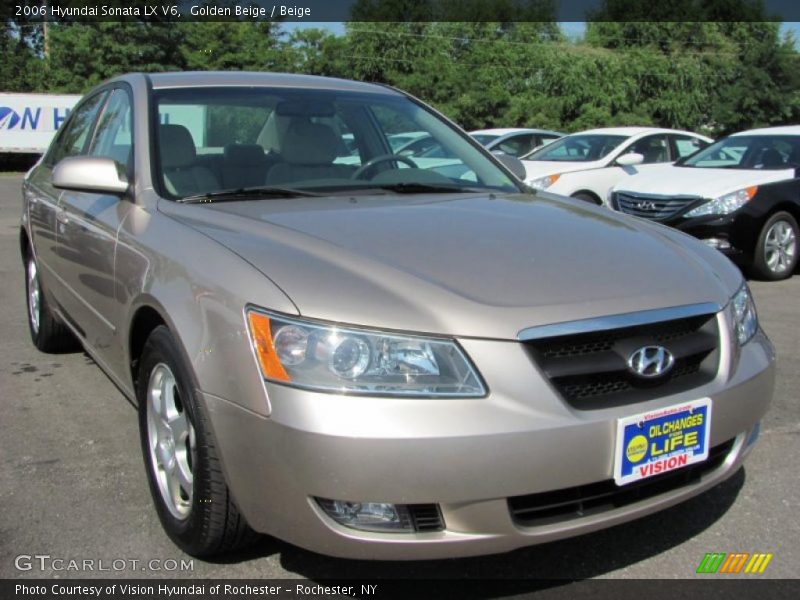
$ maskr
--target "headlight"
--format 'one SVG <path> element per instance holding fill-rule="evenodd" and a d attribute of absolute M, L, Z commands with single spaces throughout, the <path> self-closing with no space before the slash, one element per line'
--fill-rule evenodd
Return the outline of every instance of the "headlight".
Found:
<path fill-rule="evenodd" d="M 737 293 L 733 297 L 731 301 L 734 331 L 739 345 L 743 345 L 751 339 L 755 334 L 758 328 L 758 320 L 755 305 L 752 296 L 746 283 L 744 283 Z"/>
<path fill-rule="evenodd" d="M 560 178 L 561 174 L 555 174 L 531 180 L 528 183 L 532 188 L 544 190 L 548 188 L 556 182 Z"/>
<path fill-rule="evenodd" d="M 263 376 L 268 380 L 311 390 L 369 395 L 420 397 L 482 397 L 487 392 L 477 372 L 454 340 L 422 337 L 343 327 L 277 315 L 250 308 L 247 315 L 251 339 Z"/>
<path fill-rule="evenodd" d="M 758 189 L 756 185 L 721 196 L 701 205 L 684 215 L 686 218 L 710 215 L 727 215 L 739 209 L 755 195 Z"/>

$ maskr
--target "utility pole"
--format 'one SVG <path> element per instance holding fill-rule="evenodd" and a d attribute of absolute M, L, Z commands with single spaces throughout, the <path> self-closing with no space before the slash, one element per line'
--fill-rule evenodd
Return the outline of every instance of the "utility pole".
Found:
<path fill-rule="evenodd" d="M 44 0 L 43 5 L 44 10 L 43 21 L 43 47 L 44 53 L 45 65 L 49 65 L 49 36 L 48 17 L 50 13 L 48 2 L 48 0 Z"/>

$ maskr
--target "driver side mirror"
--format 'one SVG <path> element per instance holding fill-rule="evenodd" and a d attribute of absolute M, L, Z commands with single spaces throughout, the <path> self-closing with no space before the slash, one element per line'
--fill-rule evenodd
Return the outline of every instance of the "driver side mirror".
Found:
<path fill-rule="evenodd" d="M 519 180 L 524 180 L 526 176 L 526 170 L 524 164 L 517 158 L 500 151 L 495 151 L 491 153 L 498 160 L 516 176 Z"/>
<path fill-rule="evenodd" d="M 639 153 L 630 152 L 621 156 L 616 159 L 616 164 L 620 166 L 633 166 L 641 164 L 644 160 L 644 156 Z"/>
<path fill-rule="evenodd" d="M 120 174 L 117 163 L 110 158 L 100 157 L 78 156 L 63 159 L 53 168 L 52 183 L 55 188 L 93 193 L 102 193 L 119 196 L 125 194 L 129 190 L 129 185 L 124 175 Z"/>

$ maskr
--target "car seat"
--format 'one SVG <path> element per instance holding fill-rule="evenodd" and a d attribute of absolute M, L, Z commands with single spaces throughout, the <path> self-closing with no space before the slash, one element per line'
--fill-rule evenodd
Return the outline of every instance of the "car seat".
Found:
<path fill-rule="evenodd" d="M 164 184 L 168 192 L 174 195 L 181 196 L 203 193 L 220 189 L 218 180 L 210 169 L 197 164 L 196 148 L 190 133 L 185 126 L 173 124 L 161 124 L 159 128 L 159 148 Z"/>
<path fill-rule="evenodd" d="M 262 147 L 256 144 L 230 144 L 224 147 L 222 166 L 222 181 L 225 189 L 233 189 L 258 186 L 264 183 L 267 167 L 267 160 Z"/>
<path fill-rule="evenodd" d="M 333 164 L 341 144 L 332 128 L 324 124 L 311 122 L 305 119 L 295 119 L 290 124 L 282 141 L 280 152 L 283 161 L 270 168 L 266 180 L 267 185 L 275 185 L 289 182 L 300 183 L 308 180 L 323 179 L 349 178 L 356 169 L 352 166 Z"/>
<path fill-rule="evenodd" d="M 768 169 L 784 166 L 784 159 L 780 152 L 772 148 L 768 148 L 762 153 L 761 160 L 762 168 Z"/>

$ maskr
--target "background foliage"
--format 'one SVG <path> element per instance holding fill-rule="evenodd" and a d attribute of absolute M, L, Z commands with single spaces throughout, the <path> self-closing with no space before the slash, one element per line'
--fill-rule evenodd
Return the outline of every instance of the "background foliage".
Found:
<path fill-rule="evenodd" d="M 288 33 L 277 24 L 258 22 L 136 23 L 50 24 L 45 39 L 42 24 L 15 20 L 8 11 L 2 14 L 0 81 L 1 91 L 82 92 L 113 75 L 129 71 L 204 70 L 252 70 L 300 72 L 386 83 L 404 89 L 428 102 L 468 129 L 490 126 L 532 126 L 571 131 L 604 125 L 647 124 L 689 129 L 718 135 L 751 127 L 800 122 L 800 56 L 791 37 L 781 37 L 779 23 L 769 22 L 759 3 L 753 0 L 676 0 L 669 5 L 683 16 L 680 22 L 647 21 L 659 6 L 627 0 L 609 0 L 591 17 L 582 40 L 566 40 L 556 23 L 551 0 L 530 0 L 521 10 L 518 3 L 441 0 L 436 5 L 441 22 L 419 22 L 420 15 L 430 16 L 430 0 L 358 0 L 353 21 L 339 37 L 325 30 L 303 29 Z M 640 22 L 631 9 L 648 4 Z M 753 21 L 734 21 L 744 15 Z M 491 18 L 492 22 L 466 22 Z"/>

